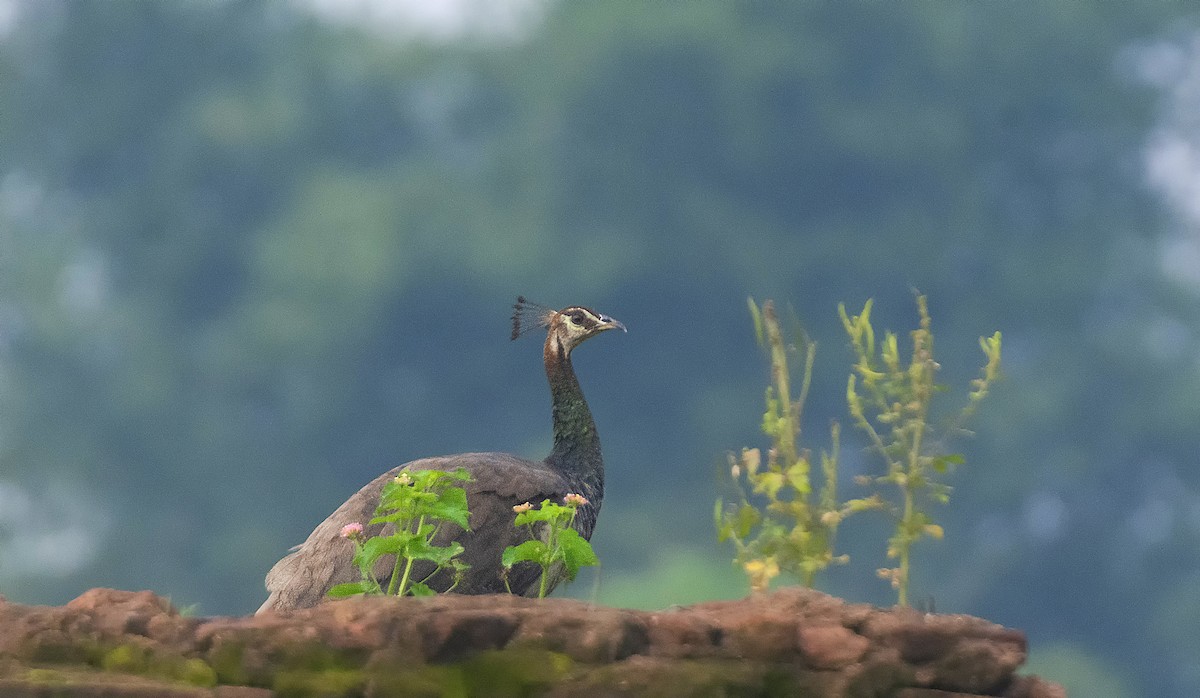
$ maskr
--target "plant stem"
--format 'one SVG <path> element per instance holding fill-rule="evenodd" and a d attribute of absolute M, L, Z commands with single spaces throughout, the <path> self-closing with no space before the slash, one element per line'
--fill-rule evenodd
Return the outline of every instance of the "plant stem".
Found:
<path fill-rule="evenodd" d="M 549 572 L 558 558 L 562 556 L 561 547 L 559 541 L 559 536 L 562 526 L 561 515 L 556 515 L 552 521 L 548 521 L 549 531 L 549 545 L 548 543 L 549 554 L 547 564 L 544 568 L 539 590 L 539 598 L 545 598 L 547 591 Z"/>
<path fill-rule="evenodd" d="M 396 565 L 393 571 L 392 579 L 389 584 L 388 595 L 394 594 L 399 596 L 403 596 L 406 590 L 408 582 L 414 562 L 412 557 L 405 556 L 405 564 L 402 578 L 400 580 L 398 590 L 396 587 L 396 573 L 399 568 L 401 557 L 397 555 Z M 418 534 L 423 526 L 425 519 L 425 515 L 422 515 L 418 522 L 416 530 Z"/>
<path fill-rule="evenodd" d="M 913 514 L 914 500 L 912 489 L 907 484 L 904 490 L 904 512 L 901 527 L 904 532 L 901 538 L 901 543 L 898 551 L 899 563 L 898 578 L 898 604 L 903 607 L 908 607 L 908 593 L 910 550 L 912 541 L 911 536 L 909 522 Z"/>
<path fill-rule="evenodd" d="M 796 462 L 796 454 L 797 420 L 793 414 L 793 406 L 790 395 L 790 379 L 787 363 L 787 349 L 772 302 L 768 300 L 763 305 L 764 325 L 771 355 L 772 376 L 778 395 L 780 417 L 786 426 L 777 432 L 779 458 L 785 468 L 790 467 Z"/>
<path fill-rule="evenodd" d="M 396 589 L 398 582 L 398 576 L 400 572 L 401 565 L 404 558 L 397 553 L 392 573 L 390 576 L 387 592 L 388 595 L 393 595 L 396 593 Z"/>

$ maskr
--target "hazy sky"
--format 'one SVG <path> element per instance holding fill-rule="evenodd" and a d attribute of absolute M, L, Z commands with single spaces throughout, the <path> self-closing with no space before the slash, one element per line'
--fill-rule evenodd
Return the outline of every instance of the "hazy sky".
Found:
<path fill-rule="evenodd" d="M 301 4 L 309 6 L 320 15 L 334 19 L 359 23 L 379 29 L 443 40 L 455 39 L 465 36 L 493 36 L 507 37 L 518 36 L 536 21 L 548 0 L 296 0 Z"/>
<path fill-rule="evenodd" d="M 1148 181 L 1160 194 L 1175 215 L 1177 230 L 1164 237 L 1161 259 L 1165 271 L 1173 278 L 1200 289 L 1200 35 L 1181 39 L 1160 41 L 1134 49 L 1134 63 L 1138 77 L 1162 90 L 1163 100 L 1159 121 L 1149 139 L 1145 154 L 1145 164 Z"/>

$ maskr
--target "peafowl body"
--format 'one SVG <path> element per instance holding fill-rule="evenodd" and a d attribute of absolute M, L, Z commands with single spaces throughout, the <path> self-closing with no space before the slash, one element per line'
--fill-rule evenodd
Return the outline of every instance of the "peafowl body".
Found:
<path fill-rule="evenodd" d="M 528 540 L 527 532 L 513 527 L 514 506 L 527 502 L 537 505 L 546 499 L 561 502 L 566 493 L 581 493 L 589 503 L 579 508 L 573 525 L 584 538 L 591 539 L 604 494 L 604 467 L 596 428 L 571 363 L 571 351 L 584 341 L 606 330 L 626 328 L 618 321 L 579 305 L 553 311 L 518 298 L 513 317 L 513 340 L 535 325 L 547 328 L 543 360 L 552 398 L 553 450 L 543 461 L 531 461 L 501 452 L 469 453 L 415 460 L 387 471 L 360 489 L 314 529 L 305 542 L 274 565 L 265 578 L 269 597 L 257 612 L 289 610 L 313 606 L 324 600 L 335 584 L 358 581 L 360 572 L 352 563 L 353 544 L 340 535 L 344 526 L 353 523 L 366 524 L 365 536 L 390 532 L 383 524 L 367 525 L 373 516 L 384 485 L 402 471 L 428 469 L 451 471 L 463 467 L 473 478 L 465 485 L 470 513 L 468 532 L 451 525 L 442 530 L 433 544 L 444 545 L 455 539 L 465 547 L 460 559 L 471 567 L 453 591 L 466 594 L 505 593 L 501 559 L 504 548 Z M 508 573 L 508 586 L 514 594 L 536 595 L 541 568 L 522 562 Z M 450 572 L 442 570 L 426 582 L 437 591 L 446 591 L 453 582 Z M 376 566 L 376 575 L 385 588 L 394 563 L 389 556 Z"/>

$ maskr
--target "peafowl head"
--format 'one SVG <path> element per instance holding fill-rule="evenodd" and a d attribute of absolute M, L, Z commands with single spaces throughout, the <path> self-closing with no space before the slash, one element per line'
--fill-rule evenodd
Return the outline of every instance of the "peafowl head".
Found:
<path fill-rule="evenodd" d="M 514 307 L 512 340 L 517 338 L 533 327 L 546 327 L 548 332 L 547 347 L 554 348 L 556 353 L 562 356 L 568 356 L 573 349 L 586 340 L 605 331 L 615 329 L 627 331 L 623 323 L 603 314 L 582 306 L 569 306 L 558 311 L 529 301 L 520 295 Z"/>

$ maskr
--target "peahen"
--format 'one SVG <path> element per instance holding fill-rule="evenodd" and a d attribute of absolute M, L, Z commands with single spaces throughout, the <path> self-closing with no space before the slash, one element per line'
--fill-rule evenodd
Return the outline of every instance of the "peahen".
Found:
<path fill-rule="evenodd" d="M 588 503 L 579 508 L 573 525 L 584 538 L 590 539 L 602 503 L 604 488 L 604 465 L 595 424 L 572 366 L 570 352 L 585 340 L 610 329 L 626 330 L 622 322 L 579 305 L 558 310 L 542 307 L 519 297 L 513 311 L 513 340 L 532 327 L 545 326 L 544 362 L 552 399 L 553 449 L 543 461 L 531 461 L 501 452 L 469 453 L 415 460 L 384 473 L 359 490 L 316 527 L 305 542 L 274 565 L 265 578 L 269 597 L 257 612 L 290 610 L 318 605 L 335 584 L 359 580 L 359 572 L 352 563 L 353 547 L 340 533 L 347 524 L 368 522 L 373 516 L 383 485 L 403 470 L 434 469 L 449 471 L 464 467 L 474 478 L 465 485 L 470 513 L 470 532 L 448 525 L 434 543 L 442 546 L 455 539 L 465 547 L 461 559 L 471 567 L 453 591 L 469 595 L 506 592 L 501 563 L 503 549 L 527 539 L 527 533 L 513 527 L 514 506 L 528 501 L 536 505 L 546 499 L 561 501 L 567 493 L 583 494 Z M 540 569 L 529 563 L 520 563 L 507 576 L 511 592 L 528 596 L 537 592 Z M 426 581 L 434 590 L 443 591 L 453 583 L 450 574 L 444 570 Z M 385 587 L 393 564 L 386 558 L 377 568 L 377 575 Z M 376 535 L 385 527 L 368 524 L 365 535 Z"/>

